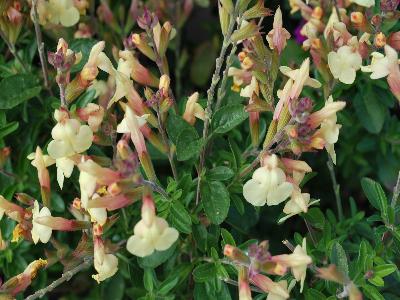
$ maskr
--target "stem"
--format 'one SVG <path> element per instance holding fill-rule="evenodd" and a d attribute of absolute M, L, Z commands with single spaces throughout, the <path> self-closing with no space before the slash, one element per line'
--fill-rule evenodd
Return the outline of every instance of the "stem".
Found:
<path fill-rule="evenodd" d="M 25 298 L 25 300 L 32 300 L 41 298 L 46 294 L 50 292 L 63 283 L 70 280 L 72 277 L 81 271 L 92 265 L 93 261 L 93 257 L 86 257 L 81 264 L 80 264 L 74 268 L 62 274 L 60 278 L 56 280 L 46 287 L 37 291 L 33 294 Z"/>
<path fill-rule="evenodd" d="M 168 193 L 160 186 L 156 183 L 152 181 L 143 179 L 141 182 L 144 185 L 149 186 L 152 190 L 157 192 L 163 196 L 167 199 L 168 199 Z"/>
<path fill-rule="evenodd" d="M 338 18 L 339 22 L 342 22 L 339 9 L 338 7 L 337 0 L 333 0 L 334 7 L 336 11 Z"/>
<path fill-rule="evenodd" d="M 327 165 L 329 170 L 333 188 L 335 196 L 338 213 L 339 221 L 342 221 L 343 219 L 343 210 L 341 198 L 340 193 L 340 185 L 338 185 L 335 174 L 334 169 L 333 163 L 330 157 L 327 163 Z"/>
<path fill-rule="evenodd" d="M 45 88 L 48 89 L 50 88 L 48 77 L 48 72 L 47 63 L 44 51 L 44 44 L 42 38 L 42 33 L 40 29 L 40 26 L 38 22 L 37 4 L 37 0 L 32 0 L 32 7 L 31 12 L 34 25 L 37 43 L 38 50 L 44 79 Z"/>
<path fill-rule="evenodd" d="M 201 179 L 205 161 L 205 157 L 207 146 L 206 142 L 208 135 L 209 125 L 212 113 L 212 103 L 214 99 L 215 90 L 220 80 L 220 74 L 221 70 L 224 60 L 226 52 L 231 42 L 230 40 L 235 26 L 235 21 L 237 13 L 237 5 L 238 1 L 237 0 L 235 9 L 231 17 L 229 26 L 226 35 L 224 35 L 222 46 L 219 57 L 216 60 L 216 67 L 214 73 L 212 77 L 211 85 L 207 92 L 207 106 L 205 112 L 205 116 L 203 132 L 203 139 L 204 143 L 201 150 L 198 171 L 198 179 L 196 195 L 196 206 L 199 202 L 200 194 Z"/>
<path fill-rule="evenodd" d="M 396 207 L 397 201 L 399 197 L 400 193 L 400 172 L 399 170 L 397 181 L 393 191 L 393 195 L 391 203 L 391 207 L 394 209 Z"/>
<path fill-rule="evenodd" d="M 238 282 L 229 278 L 221 278 L 223 281 L 229 284 L 236 286 L 238 286 Z M 262 290 L 256 287 L 250 285 L 250 289 L 255 292 L 260 293 L 265 293 Z"/>
<path fill-rule="evenodd" d="M 161 115 L 158 110 L 157 112 L 157 116 L 159 129 L 164 143 L 166 145 L 168 154 L 168 159 L 170 164 L 174 179 L 176 182 L 178 179 L 177 172 L 173 157 L 173 153 L 171 151 L 168 139 L 162 123 Z"/>
<path fill-rule="evenodd" d="M 182 27 L 178 28 L 177 27 L 177 32 L 175 38 L 175 47 L 174 51 L 175 57 L 175 88 L 176 96 L 179 101 L 180 98 L 182 93 L 181 74 L 180 55 L 181 57 L 181 36 L 182 30 L 181 32 Z M 177 2 L 176 6 L 175 15 L 175 20 L 176 24 L 178 24 L 178 20 L 181 13 L 181 3 Z"/>
<path fill-rule="evenodd" d="M 65 97 L 65 85 L 63 84 L 59 84 L 60 96 L 61 106 L 67 108 L 68 104 Z"/>
<path fill-rule="evenodd" d="M 310 234 L 311 239 L 315 247 L 317 244 L 316 240 L 314 236 L 314 231 L 308 221 L 304 218 L 303 218 L 305 222 L 307 228 Z"/>
<path fill-rule="evenodd" d="M 23 61 L 18 54 L 16 50 L 14 45 L 9 42 L 4 32 L 0 29 L 0 36 L 4 41 L 8 47 L 10 51 L 15 58 L 21 65 L 25 72 L 28 72 L 28 68 L 27 67 Z"/>

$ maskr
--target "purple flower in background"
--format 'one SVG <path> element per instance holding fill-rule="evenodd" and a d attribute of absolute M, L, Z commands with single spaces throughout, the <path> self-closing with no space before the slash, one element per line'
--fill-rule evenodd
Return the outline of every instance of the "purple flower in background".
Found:
<path fill-rule="evenodd" d="M 305 22 L 303 19 L 295 29 L 294 31 L 294 35 L 295 39 L 298 44 L 301 44 L 308 38 L 306 37 L 300 33 L 300 32 L 302 28 L 305 24 Z"/>

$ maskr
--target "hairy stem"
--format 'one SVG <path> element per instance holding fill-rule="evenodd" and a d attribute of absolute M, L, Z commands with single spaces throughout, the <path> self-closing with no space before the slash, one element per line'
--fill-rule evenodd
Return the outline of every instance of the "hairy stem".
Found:
<path fill-rule="evenodd" d="M 168 194 L 161 186 L 156 183 L 152 181 L 143 179 L 141 182 L 142 184 L 150 187 L 153 191 L 157 192 L 167 199 L 168 199 Z"/>
<path fill-rule="evenodd" d="M 210 87 L 207 92 L 207 106 L 205 112 L 205 116 L 203 132 L 203 139 L 204 143 L 201 150 L 198 171 L 198 178 L 196 194 L 196 206 L 199 202 L 200 196 L 200 190 L 202 173 L 204 168 L 206 150 L 207 148 L 207 142 L 209 128 L 209 124 L 211 119 L 212 113 L 212 105 L 214 98 L 215 90 L 220 80 L 220 73 L 225 59 L 225 55 L 228 48 L 231 43 L 231 37 L 234 30 L 235 25 L 235 21 L 237 14 L 237 6 L 232 14 L 227 32 L 224 37 L 221 50 L 219 56 L 216 60 L 216 67 L 212 79 Z"/>
<path fill-rule="evenodd" d="M 397 181 L 393 191 L 393 195 L 391 203 L 391 207 L 394 208 L 396 207 L 398 199 L 400 195 L 400 172 L 399 170 Z"/>
<path fill-rule="evenodd" d="M 340 194 L 340 186 L 337 182 L 336 177 L 334 170 L 333 162 L 332 161 L 330 157 L 327 163 L 331 179 L 337 206 L 339 222 L 343 220 L 343 211 L 342 202 Z"/>
<path fill-rule="evenodd" d="M 0 29 L 0 36 L 4 41 L 9 49 L 11 53 L 15 58 L 21 65 L 25 72 L 28 72 L 28 68 L 23 61 L 17 52 L 14 45 L 8 41 L 8 40 L 5 33 Z"/>
<path fill-rule="evenodd" d="M 37 5 L 37 0 L 32 0 L 32 7 L 31 12 L 34 25 L 38 51 L 42 69 L 43 76 L 44 80 L 45 88 L 48 89 L 50 88 L 48 76 L 48 70 L 46 58 L 44 51 L 44 43 L 42 38 L 42 34 L 38 20 Z"/>
<path fill-rule="evenodd" d="M 46 294 L 50 292 L 63 283 L 70 280 L 72 277 L 81 271 L 89 267 L 93 264 L 93 257 L 86 257 L 81 264 L 80 264 L 74 268 L 62 274 L 62 276 L 56 280 L 46 287 L 37 291 L 33 294 L 25 298 L 25 300 L 32 300 L 41 298 Z"/>

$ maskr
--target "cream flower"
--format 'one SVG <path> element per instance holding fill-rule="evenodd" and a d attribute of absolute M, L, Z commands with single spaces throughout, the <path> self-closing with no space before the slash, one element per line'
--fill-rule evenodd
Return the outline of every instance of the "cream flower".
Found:
<path fill-rule="evenodd" d="M 375 4 L 375 0 L 350 0 L 350 2 L 354 3 L 361 6 L 369 8 L 370 7 L 374 6 Z"/>
<path fill-rule="evenodd" d="M 286 181 L 286 176 L 283 170 L 278 167 L 279 158 L 275 155 L 272 155 L 267 158 L 264 166 L 257 169 L 253 174 L 252 179 L 246 182 L 243 188 L 243 193 L 245 200 L 255 206 L 262 206 L 266 204 L 269 206 L 278 204 L 284 201 L 292 193 L 293 187 L 291 183 Z"/>
<path fill-rule="evenodd" d="M 189 124 L 194 125 L 196 120 L 196 118 L 203 120 L 205 119 L 205 112 L 202 106 L 198 103 L 197 102 L 199 97 L 199 93 L 195 91 L 189 98 L 186 104 L 186 106 L 185 111 L 183 115 L 183 119 L 187 121 Z"/>
<path fill-rule="evenodd" d="M 65 27 L 70 27 L 78 23 L 80 16 L 79 11 L 74 5 L 73 0 L 50 0 L 48 1 L 40 1 L 38 7 L 39 18 L 42 24 L 49 22 L 55 25 L 61 24 Z"/>
<path fill-rule="evenodd" d="M 91 219 L 91 222 L 95 222 L 101 225 L 102 226 L 106 223 L 107 219 L 107 212 L 106 208 L 102 207 L 98 207 L 100 208 L 89 208 L 88 211 L 90 215 Z M 95 199 L 101 197 L 97 194 L 94 194 L 91 199 Z"/>
<path fill-rule="evenodd" d="M 127 250 L 134 255 L 141 257 L 144 257 L 152 254 L 155 250 L 160 251 L 164 251 L 171 247 L 174 242 L 178 239 L 179 234 L 176 229 L 169 226 L 166 220 L 155 215 L 155 210 L 154 203 L 148 198 L 144 198 L 142 209 L 142 219 L 134 226 L 134 235 L 129 238 L 127 242 Z"/>
<path fill-rule="evenodd" d="M 370 55 L 372 55 L 371 65 L 361 67 L 362 72 L 371 72 L 370 79 L 377 79 L 382 78 L 387 76 L 397 68 L 398 70 L 398 55 L 396 51 L 392 48 L 386 44 L 385 49 L 385 55 L 378 52 L 374 52 Z"/>
<path fill-rule="evenodd" d="M 336 164 L 336 154 L 334 148 L 334 144 L 338 141 L 339 133 L 340 129 L 342 125 L 341 124 L 337 124 L 337 117 L 336 113 L 335 113 L 324 119 L 321 124 L 319 131 L 325 141 L 325 147 L 328 153 L 331 157 L 333 162 Z M 331 95 L 327 100 L 326 105 L 333 103 L 333 99 Z"/>
<path fill-rule="evenodd" d="M 283 280 L 275 283 L 275 288 L 271 289 L 269 293 L 268 292 L 267 300 L 284 300 L 289 298 L 290 297 L 285 294 L 289 295 L 290 289 L 289 291 L 288 285 L 286 280 Z"/>
<path fill-rule="evenodd" d="M 51 216 L 50 210 L 46 207 L 43 207 L 43 208 L 39 210 L 39 205 L 37 201 L 34 202 L 34 207 L 32 211 L 32 228 L 31 233 L 32 239 L 36 245 L 39 241 L 46 244 L 49 241 L 52 234 L 52 230 L 50 227 L 43 225 L 39 224 L 34 220 L 37 218 L 42 217 Z"/>
<path fill-rule="evenodd" d="M 57 180 L 61 189 L 63 186 L 64 177 L 70 178 L 74 165 L 73 156 L 87 150 L 91 146 L 93 138 L 93 133 L 89 126 L 81 124 L 78 120 L 69 118 L 67 112 L 56 110 L 54 116 L 58 122 L 52 130 L 52 135 L 53 139 L 49 144 L 47 150 L 51 158 L 56 160 L 57 172 Z"/>
<path fill-rule="evenodd" d="M 98 274 L 92 276 L 92 278 L 96 280 L 99 283 L 112 276 L 117 272 L 118 268 L 118 260 L 116 256 L 112 254 L 105 253 L 104 245 L 102 240 L 98 238 L 95 238 L 94 243 L 94 266 Z"/>
<path fill-rule="evenodd" d="M 337 52 L 332 51 L 328 55 L 328 64 L 331 72 L 334 78 L 337 79 L 343 83 L 348 84 L 352 84 L 356 77 L 356 71 L 360 69 L 362 62 L 362 58 L 358 51 L 354 51 L 352 47 L 346 45 L 339 48 Z"/>
<path fill-rule="evenodd" d="M 290 199 L 285 205 L 283 211 L 287 215 L 279 220 L 278 223 L 281 223 L 293 216 L 303 212 L 305 213 L 308 211 L 308 207 L 309 207 L 314 204 L 319 202 L 319 200 L 315 200 L 310 202 L 310 194 L 306 193 L 301 193 L 300 190 L 294 190 Z"/>
<path fill-rule="evenodd" d="M 291 36 L 289 32 L 284 28 L 283 29 L 282 14 L 280 7 L 278 7 L 274 15 L 273 28 L 268 34 L 266 38 L 268 42 L 270 49 L 276 49 L 279 54 L 281 53 L 286 46 L 286 41 L 291 38 L 289 37 Z"/>

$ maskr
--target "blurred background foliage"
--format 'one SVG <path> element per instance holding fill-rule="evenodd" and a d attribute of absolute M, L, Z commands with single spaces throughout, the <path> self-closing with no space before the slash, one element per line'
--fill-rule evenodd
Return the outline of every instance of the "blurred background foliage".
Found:
<path fill-rule="evenodd" d="M 334 194 L 326 162 L 326 152 L 320 155 L 306 154 L 305 159 L 314 170 L 313 176 L 303 190 L 322 200 L 320 208 L 313 208 L 309 215 L 324 233 L 327 227 L 343 239 L 349 238 L 356 232 L 372 242 L 375 236 L 369 226 L 356 210 L 370 212 L 371 208 L 362 191 L 360 180 L 366 176 L 380 181 L 389 192 L 393 189 L 400 166 L 400 134 L 399 107 L 384 81 L 372 81 L 359 71 L 356 84 L 350 86 L 336 85 L 333 98 L 347 101 L 347 107 L 339 116 L 339 123 L 343 124 L 336 150 L 338 161 L 335 171 L 340 185 L 347 221 L 336 227 Z M 4 86 L 0 81 L 0 148 L 9 147 L 11 152 L 8 160 L 4 148 L 0 158 L 0 193 L 9 199 L 17 192 L 25 192 L 39 198 L 40 192 L 36 171 L 26 157 L 40 144 L 43 149 L 48 142 L 52 126 L 52 114 L 59 101 L 57 97 L 50 96 L 43 88 L 39 62 L 32 23 L 27 19 L 16 45 L 18 53 L 28 70 L 13 58 L 6 45 L 0 41 L 0 78 L 4 80 L 20 73 L 26 73 L 10 86 Z M 196 0 L 192 11 L 186 21 L 177 27 L 177 34 L 168 53 L 175 92 L 179 107 L 183 109 L 183 99 L 195 91 L 199 91 L 204 98 L 214 67 L 215 59 L 220 49 L 221 37 L 216 1 Z M 48 299 L 135 299 L 133 295 L 145 295 L 146 291 L 164 288 L 165 294 L 156 299 L 174 299 L 167 297 L 169 289 L 181 285 L 183 300 L 193 292 L 193 282 L 184 281 L 185 276 L 193 270 L 187 262 L 177 266 L 165 264 L 165 274 L 174 273 L 178 276 L 171 279 L 165 277 L 154 287 L 154 280 L 145 280 L 156 276 L 152 269 L 170 257 L 174 249 L 160 258 L 139 259 L 119 253 L 120 269 L 117 275 L 99 286 L 85 273 L 79 274 L 68 283 L 58 288 Z M 290 218 L 283 227 L 276 224 L 281 207 L 266 207 L 259 211 L 233 194 L 231 209 L 226 224 L 238 244 L 251 239 L 270 240 L 272 250 L 284 250 L 281 241 L 283 237 L 291 237 L 297 232 L 307 232 L 302 218 Z M 105 39 L 108 46 L 107 53 L 113 53 L 112 44 L 122 49 L 124 40 L 132 32 L 139 31 L 129 11 L 130 1 L 114 0 L 108 3 L 116 18 L 115 23 L 107 25 L 95 18 L 89 19 L 96 28 L 94 39 Z M 42 256 L 45 246 L 34 246 L 27 242 L 11 243 L 6 250 L 0 252 L 0 277 L 5 279 L 21 272 L 29 262 Z M 59 28 L 43 32 L 46 50 L 55 50 L 57 37 L 65 37 L 72 49 L 81 51 L 86 56 L 94 42 L 89 39 L 74 39 L 72 31 Z M 53 188 L 52 199 L 54 211 L 60 214 L 69 214 L 65 203 L 72 201 L 79 190 L 76 171 L 72 179 L 67 181 L 62 192 Z M 139 205 L 134 205 L 124 211 L 123 218 L 130 221 L 123 222 L 110 232 L 118 241 L 138 218 Z M 298 65 L 307 55 L 293 39 L 283 53 L 282 65 Z M 284 12 L 284 25 L 293 35 L 300 22 L 300 15 L 290 16 L 287 1 L 268 1 L 267 6 L 274 10 L 279 4 Z M 58 278 L 63 268 L 59 265 L 54 265 L 45 272 L 41 272 L 32 289 L 37 289 Z M 175 14 L 168 15 L 163 8 L 173 7 L 175 1 L 149 0 L 146 4 L 150 9 L 161 10 L 161 16 L 176 25 L 177 19 Z M 194 235 L 205 235 L 209 244 L 218 247 L 219 227 L 212 225 L 204 232 L 204 227 L 193 228 Z M 233 145 L 249 145 L 248 130 L 246 125 L 234 130 L 229 138 Z M 15 224 L 4 217 L 0 224 L 4 240 L 10 240 Z M 79 240 L 59 231 L 54 237 L 73 248 Z M 11 105 L 6 105 L 9 94 L 11 88 L 15 94 L 26 93 L 25 97 Z M 227 102 L 240 103 L 243 99 L 231 90 L 228 83 Z M 204 284 L 196 284 L 194 290 L 195 298 L 202 299 L 203 289 L 210 288 Z M 161 157 L 155 165 L 158 173 L 165 173 L 167 160 Z M 263 33 L 271 29 L 272 18 L 265 18 Z M 353 253 L 358 252 L 359 238 L 351 241 Z M 179 188 L 171 181 L 169 186 L 171 194 Z M 130 262 L 137 259 L 140 265 L 145 267 L 145 271 Z M 228 140 L 222 137 L 215 144 L 227 144 Z M 228 299 L 224 292 L 213 299 Z M 55 182 L 55 171 L 51 170 L 52 182 Z M 179 187 L 185 192 L 184 183 L 179 182 Z M 328 210 L 327 219 L 320 213 Z M 265 134 L 266 121 L 262 121 L 262 126 Z M 221 283 L 224 290 L 229 288 Z"/>

